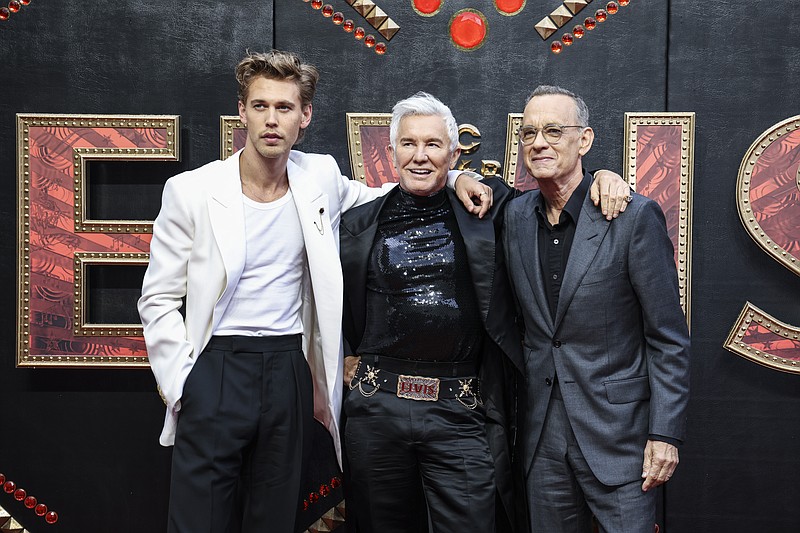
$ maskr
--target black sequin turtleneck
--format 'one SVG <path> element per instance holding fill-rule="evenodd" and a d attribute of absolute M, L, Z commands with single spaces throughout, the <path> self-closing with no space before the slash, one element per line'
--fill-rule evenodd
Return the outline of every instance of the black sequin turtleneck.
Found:
<path fill-rule="evenodd" d="M 444 189 L 428 197 L 420 197 L 401 190 L 387 201 L 380 215 L 378 227 L 370 258 L 367 279 L 367 316 L 365 333 L 358 351 L 362 354 L 376 354 L 405 359 L 449 362 L 475 360 L 484 332 L 479 313 L 464 243 L 451 205 Z"/>

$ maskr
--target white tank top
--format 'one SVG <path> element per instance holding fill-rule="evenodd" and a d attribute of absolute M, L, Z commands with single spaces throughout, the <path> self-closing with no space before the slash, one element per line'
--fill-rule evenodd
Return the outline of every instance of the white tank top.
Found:
<path fill-rule="evenodd" d="M 264 203 L 254 201 L 243 195 L 246 241 L 246 257 L 244 269 L 230 301 L 213 335 L 271 336 L 303 333 L 300 313 L 303 275 L 306 258 L 303 235 L 293 197 L 290 190 L 283 197 L 272 202 Z"/>

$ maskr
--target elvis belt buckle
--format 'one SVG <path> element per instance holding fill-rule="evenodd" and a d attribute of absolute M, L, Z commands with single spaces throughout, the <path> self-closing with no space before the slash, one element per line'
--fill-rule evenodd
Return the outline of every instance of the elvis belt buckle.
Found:
<path fill-rule="evenodd" d="M 396 395 L 400 398 L 422 401 L 438 401 L 440 380 L 436 378 L 417 376 L 398 375 Z"/>

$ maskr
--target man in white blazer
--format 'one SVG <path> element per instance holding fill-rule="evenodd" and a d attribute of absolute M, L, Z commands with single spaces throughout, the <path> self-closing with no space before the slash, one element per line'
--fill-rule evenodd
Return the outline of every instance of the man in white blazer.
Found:
<path fill-rule="evenodd" d="M 168 411 L 159 443 L 174 446 L 169 513 L 169 532 L 268 531 L 294 533 L 303 473 L 314 417 L 328 428 L 340 458 L 338 423 L 342 388 L 341 323 L 343 282 L 339 258 L 338 227 L 341 212 L 385 193 L 344 178 L 330 155 L 306 154 L 291 150 L 310 122 L 318 71 L 291 53 L 275 51 L 264 54 L 249 54 L 237 67 L 240 119 L 248 129 L 245 149 L 224 161 L 216 161 L 169 179 L 165 187 L 161 210 L 154 224 L 151 254 L 139 306 L 150 363 Z M 491 189 L 470 179 L 460 180 L 459 196 L 474 213 L 483 215 L 491 202 Z M 473 206 L 470 195 L 483 202 Z"/>

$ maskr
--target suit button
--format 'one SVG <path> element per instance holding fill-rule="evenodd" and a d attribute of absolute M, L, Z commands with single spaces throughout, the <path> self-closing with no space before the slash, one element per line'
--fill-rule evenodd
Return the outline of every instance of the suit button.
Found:
<path fill-rule="evenodd" d="M 554 347 L 559 348 L 560 348 L 562 343 L 561 342 L 560 340 L 554 340 L 552 344 Z"/>
<path fill-rule="evenodd" d="M 545 380 L 545 382 L 547 386 L 551 386 L 552 384 L 552 379 L 548 377 Z"/>

